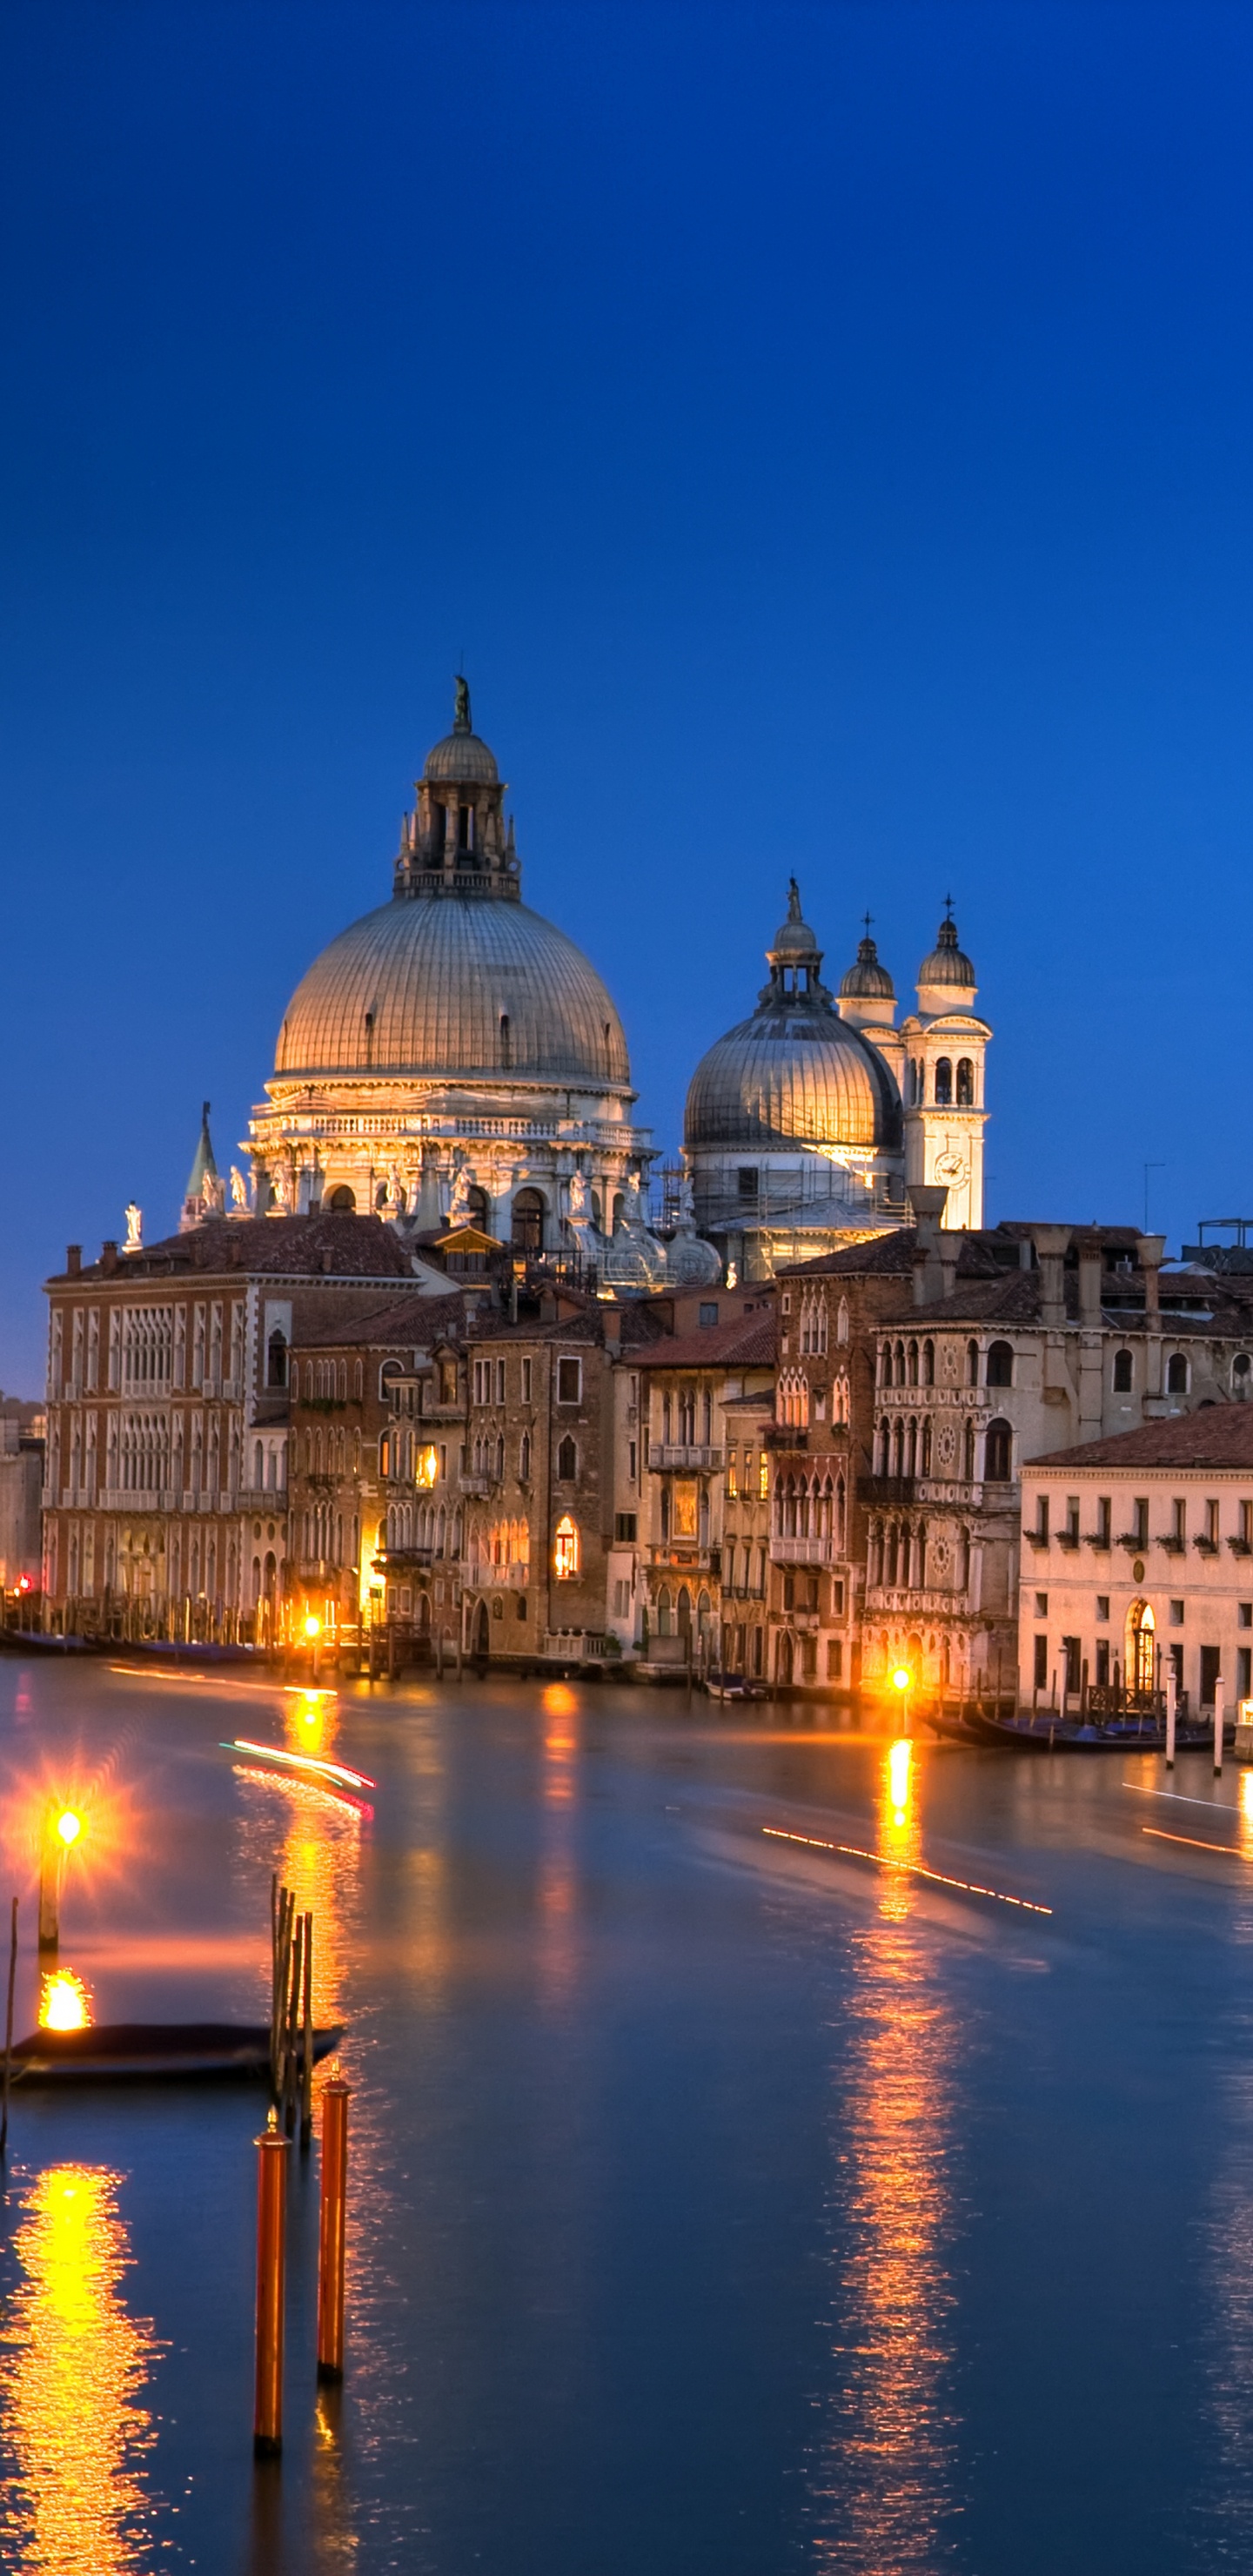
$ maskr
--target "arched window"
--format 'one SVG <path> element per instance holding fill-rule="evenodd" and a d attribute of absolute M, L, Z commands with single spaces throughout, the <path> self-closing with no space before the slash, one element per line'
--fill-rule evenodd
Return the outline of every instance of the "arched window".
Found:
<path fill-rule="evenodd" d="M 933 1342 L 929 1339 L 922 1344 L 922 1382 L 924 1386 L 930 1387 L 935 1385 L 935 1352 Z"/>
<path fill-rule="evenodd" d="M 934 1097 L 936 1105 L 947 1106 L 952 1104 L 952 1063 L 947 1057 L 942 1057 L 936 1061 L 934 1081 Z"/>
<path fill-rule="evenodd" d="M 890 1425 L 885 1417 L 880 1423 L 879 1434 L 879 1454 L 878 1473 L 885 1478 L 889 1474 L 890 1447 Z"/>
<path fill-rule="evenodd" d="M 531 1472 L 531 1439 L 529 1433 L 524 1432 L 521 1437 L 519 1451 L 519 1483 L 529 1484 Z"/>
<path fill-rule="evenodd" d="M 837 1343 L 847 1344 L 850 1332 L 850 1321 L 847 1300 L 840 1299 L 837 1317 Z"/>
<path fill-rule="evenodd" d="M 543 1249 L 545 1203 L 540 1192 L 532 1187 L 515 1193 L 512 1208 L 511 1237 L 513 1249 L 528 1254 L 538 1255 Z"/>
<path fill-rule="evenodd" d="M 557 1454 L 557 1475 L 561 1481 L 572 1481 L 577 1475 L 577 1451 L 574 1439 L 567 1434 L 559 1444 Z"/>
<path fill-rule="evenodd" d="M 490 1231 L 490 1204 L 486 1193 L 480 1186 L 472 1186 L 467 1190 L 466 1203 L 466 1222 L 484 1232 Z"/>
<path fill-rule="evenodd" d="M 286 1337 L 281 1328 L 275 1327 L 269 1337 L 267 1349 L 267 1386 L 274 1388 L 281 1388 L 287 1385 L 288 1347 Z"/>
<path fill-rule="evenodd" d="M 932 1462 L 932 1421 L 929 1415 L 924 1418 L 921 1443 L 919 1469 L 924 1477 L 930 1475 Z"/>
<path fill-rule="evenodd" d="M 261 1490 L 264 1485 L 264 1452 L 262 1442 L 256 1442 L 254 1449 L 254 1466 L 253 1485 L 255 1490 Z"/>
<path fill-rule="evenodd" d="M 905 1381 L 905 1350 L 903 1341 L 897 1341 L 894 1351 L 893 1380 L 895 1384 L 902 1385 Z"/>
<path fill-rule="evenodd" d="M 1123 1348 L 1114 1353 L 1112 1383 L 1114 1392 L 1131 1392 L 1133 1385 L 1133 1354 L 1129 1349 Z"/>
<path fill-rule="evenodd" d="M 566 1513 L 557 1523 L 554 1547 L 554 1570 L 558 1579 L 569 1579 L 577 1576 L 580 1569 L 580 1542 L 578 1529 L 572 1517 Z"/>
<path fill-rule="evenodd" d="M 908 1345 L 907 1356 L 907 1384 L 916 1387 L 919 1382 L 919 1351 L 917 1341 L 911 1340 Z"/>
<path fill-rule="evenodd" d="M 904 1423 L 898 1416 L 894 1427 L 892 1459 L 892 1472 L 895 1477 L 900 1478 L 904 1471 L 903 1463 L 904 1449 Z"/>
<path fill-rule="evenodd" d="M 977 1386 L 979 1382 L 979 1349 L 977 1341 L 970 1339 L 967 1345 L 967 1383 L 971 1386 Z"/>
<path fill-rule="evenodd" d="M 1178 1352 L 1171 1355 L 1167 1369 L 1166 1387 L 1168 1393 L 1186 1393 L 1188 1389 L 1188 1363 L 1184 1354 Z"/>
<path fill-rule="evenodd" d="M 1155 1622 L 1151 1605 L 1143 1600 L 1134 1600 L 1127 1613 L 1125 1671 L 1128 1686 L 1135 1691 L 1151 1691 L 1156 1687 Z"/>
<path fill-rule="evenodd" d="M 963 1451 L 963 1474 L 967 1481 L 973 1480 L 975 1471 L 975 1431 L 973 1422 L 968 1421 L 965 1428 Z"/>
<path fill-rule="evenodd" d="M 350 1186 L 340 1185 L 331 1194 L 326 1204 L 329 1211 L 337 1213 L 355 1212 L 355 1195 Z"/>
<path fill-rule="evenodd" d="M 956 1106 L 970 1109 L 974 1104 L 974 1068 L 971 1060 L 964 1057 L 958 1060 L 956 1074 Z"/>
<path fill-rule="evenodd" d="M 1248 1396 L 1250 1388 L 1251 1364 L 1249 1353 L 1238 1353 L 1233 1362 L 1232 1373 L 1233 1387 L 1236 1394 L 1240 1396 Z"/>
<path fill-rule="evenodd" d="M 1003 1341 L 996 1341 L 990 1345 L 987 1356 L 986 1382 L 989 1386 L 1008 1387 L 1013 1385 L 1013 1351 L 1011 1346 Z"/>
<path fill-rule="evenodd" d="M 1012 1431 L 1008 1422 L 998 1419 L 989 1425 L 985 1438 L 984 1465 L 984 1477 L 986 1482 L 1007 1483 L 1012 1479 Z"/>
<path fill-rule="evenodd" d="M 658 1635 L 668 1637 L 671 1633 L 671 1622 L 672 1604 L 668 1588 L 663 1586 L 657 1597 L 657 1613 Z"/>
<path fill-rule="evenodd" d="M 918 1434 L 918 1423 L 917 1416 L 911 1414 L 907 1439 L 906 1472 L 909 1477 L 914 1477 L 917 1472 Z"/>

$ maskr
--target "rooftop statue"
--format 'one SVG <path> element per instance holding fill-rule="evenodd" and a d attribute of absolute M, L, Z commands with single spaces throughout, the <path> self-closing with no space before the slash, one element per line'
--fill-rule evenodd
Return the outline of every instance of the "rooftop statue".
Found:
<path fill-rule="evenodd" d="M 454 731 L 467 732 L 472 731 L 469 686 L 464 677 L 456 675 L 455 683 Z"/>

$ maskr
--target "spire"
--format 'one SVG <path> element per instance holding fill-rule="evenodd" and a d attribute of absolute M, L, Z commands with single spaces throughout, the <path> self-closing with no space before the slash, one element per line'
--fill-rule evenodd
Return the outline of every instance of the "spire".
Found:
<path fill-rule="evenodd" d="M 190 1172 L 185 1195 L 189 1201 L 203 1197 L 205 1178 L 216 1180 L 218 1176 L 209 1129 L 210 1103 L 203 1102 L 201 1132 Z"/>

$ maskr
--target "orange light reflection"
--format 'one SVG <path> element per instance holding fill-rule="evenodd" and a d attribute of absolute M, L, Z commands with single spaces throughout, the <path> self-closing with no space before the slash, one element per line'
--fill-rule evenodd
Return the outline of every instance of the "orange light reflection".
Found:
<path fill-rule="evenodd" d="M 62 2031 L 88 2027 L 93 2019 L 90 1994 L 82 1979 L 74 1971 L 59 1969 L 42 1975 L 38 2020 L 39 2027 Z"/>
<path fill-rule="evenodd" d="M 47 2576 L 130 2576 L 151 2562 L 151 2505 L 139 2468 L 155 2439 L 150 2412 L 138 2403 L 158 2351 L 150 2321 L 132 2316 L 120 2297 L 122 2278 L 132 2259 L 117 2204 L 118 2177 L 104 2169 L 64 2164 L 42 2172 L 22 2196 L 22 2215 L 12 2243 L 23 2274 L 8 2303 L 5 2344 L 0 2354 L 0 2408 L 16 2471 L 0 2491 L 0 2559 Z"/>
<path fill-rule="evenodd" d="M 877 1919 L 852 1931 L 848 2055 L 837 2065 L 832 2124 L 834 2259 L 838 2265 L 833 2340 L 835 2375 L 825 2436 L 815 2461 L 810 2503 L 817 2564 L 897 2576 L 934 2567 L 949 2506 L 955 2422 L 949 2390 L 954 2296 L 947 2256 L 952 2217 L 948 2167 L 953 2131 L 953 2062 L 959 2036 L 926 1927 L 909 1922 L 921 1847 L 916 1778 L 908 1745 L 893 1745 L 886 1754 L 879 1785 L 877 1855 L 889 1865 L 879 1889 Z"/>

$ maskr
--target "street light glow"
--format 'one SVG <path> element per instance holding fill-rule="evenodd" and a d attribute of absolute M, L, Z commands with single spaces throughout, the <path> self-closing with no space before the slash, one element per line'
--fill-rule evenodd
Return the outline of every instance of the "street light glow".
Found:
<path fill-rule="evenodd" d="M 912 1675 L 909 1669 L 905 1667 L 898 1667 L 892 1675 L 893 1686 L 900 1692 L 905 1692 L 911 1687 Z"/>
<path fill-rule="evenodd" d="M 322 1622 L 315 1614 L 309 1613 L 304 1620 L 304 1634 L 311 1642 L 321 1635 Z"/>
<path fill-rule="evenodd" d="M 81 1816 L 66 1808 L 57 1819 L 56 1830 L 67 1850 L 77 1841 L 83 1829 Z"/>

